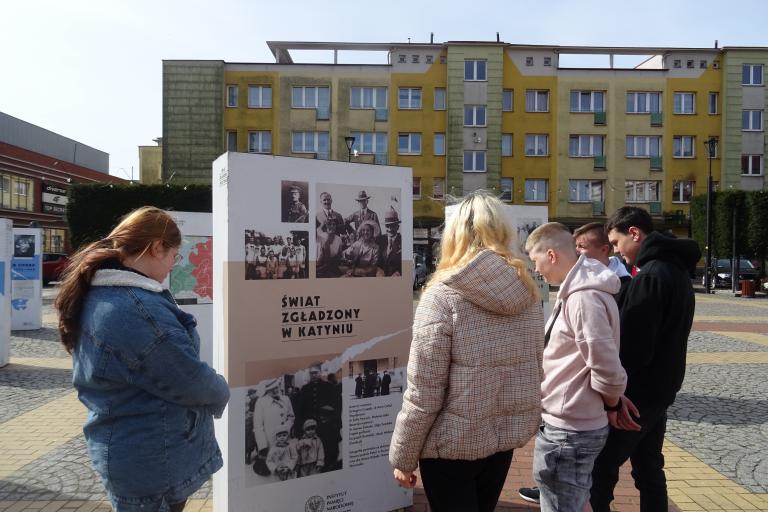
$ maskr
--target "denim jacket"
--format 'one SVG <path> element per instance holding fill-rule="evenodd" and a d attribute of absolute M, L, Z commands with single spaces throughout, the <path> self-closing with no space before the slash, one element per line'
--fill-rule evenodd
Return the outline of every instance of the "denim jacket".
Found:
<path fill-rule="evenodd" d="M 80 400 L 89 410 L 84 432 L 92 462 L 102 478 L 116 510 L 156 510 L 188 498 L 222 466 L 222 456 L 214 436 L 213 417 L 220 417 L 229 399 L 229 389 L 225 379 L 199 359 L 199 338 L 194 317 L 180 310 L 167 290 L 154 280 L 132 271 L 115 269 L 101 269 L 96 272 L 83 302 L 78 339 L 73 355 L 73 382 Z"/>

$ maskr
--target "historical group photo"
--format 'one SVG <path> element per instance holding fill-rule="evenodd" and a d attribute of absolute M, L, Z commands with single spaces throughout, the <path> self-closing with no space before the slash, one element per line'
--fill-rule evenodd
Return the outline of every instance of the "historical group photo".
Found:
<path fill-rule="evenodd" d="M 253 486 L 310 476 L 342 469 L 343 459 L 341 450 L 342 408 L 342 386 L 340 380 L 340 372 L 325 372 L 321 365 L 317 364 L 307 369 L 277 378 L 264 381 L 248 389 L 246 396 L 245 445 L 246 485 Z"/>
<path fill-rule="evenodd" d="M 405 386 L 405 373 L 403 367 L 396 368 L 396 357 L 373 359 L 349 362 L 349 376 L 354 380 L 354 395 L 350 398 L 369 398 L 399 393 L 403 393 Z"/>
<path fill-rule="evenodd" d="M 372 187 L 332 184 L 317 184 L 318 204 L 316 218 L 317 267 L 316 272 L 317 278 L 354 277 L 399 277 L 402 273 L 402 237 L 400 231 L 400 190 L 394 188 Z"/>
<path fill-rule="evenodd" d="M 269 234 L 256 230 L 245 230 L 244 242 L 245 256 L 245 280 L 282 279 L 306 279 L 308 275 L 308 231 L 288 230 L 279 234 Z"/>

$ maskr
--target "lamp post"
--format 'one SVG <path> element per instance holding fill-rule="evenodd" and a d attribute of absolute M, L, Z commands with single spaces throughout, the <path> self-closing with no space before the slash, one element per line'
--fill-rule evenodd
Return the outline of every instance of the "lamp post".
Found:
<path fill-rule="evenodd" d="M 705 289 L 707 294 L 711 294 L 711 257 L 712 235 L 712 191 L 713 187 L 712 176 L 712 161 L 717 147 L 718 139 L 714 137 L 709 137 L 704 143 L 708 151 L 708 155 L 709 165 L 707 187 L 706 212 L 706 246 Z"/>
<path fill-rule="evenodd" d="M 347 136 L 344 138 L 348 151 L 348 162 L 351 162 L 352 150 L 355 140 L 355 136 Z"/>

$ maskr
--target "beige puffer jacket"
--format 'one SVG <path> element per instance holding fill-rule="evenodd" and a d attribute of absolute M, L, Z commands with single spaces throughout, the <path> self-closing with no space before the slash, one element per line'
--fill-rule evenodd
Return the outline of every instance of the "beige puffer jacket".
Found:
<path fill-rule="evenodd" d="M 540 388 L 544 337 L 542 309 L 539 300 L 531 297 L 514 269 L 495 253 L 487 250 L 481 252 L 464 268 L 444 281 L 430 286 L 421 297 L 415 316 L 407 374 L 408 384 L 391 442 L 389 458 L 393 467 L 406 471 L 415 470 L 419 458 L 474 460 L 524 445 L 534 434 L 540 422 Z"/>

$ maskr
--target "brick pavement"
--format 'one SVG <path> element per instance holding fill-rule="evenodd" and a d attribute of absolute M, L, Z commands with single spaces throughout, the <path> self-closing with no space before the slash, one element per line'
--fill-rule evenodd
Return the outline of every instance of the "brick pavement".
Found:
<path fill-rule="evenodd" d="M 741 299 L 721 293 L 712 296 L 697 295 L 697 313 L 689 346 L 688 370 L 685 383 L 676 403 L 670 408 L 668 434 L 664 449 L 672 510 L 694 511 L 747 510 L 768 510 L 768 456 L 765 449 L 768 430 L 768 302 L 765 298 Z M 100 482 L 90 466 L 81 432 L 85 412 L 71 390 L 71 362 L 56 340 L 55 317 L 50 308 L 53 290 L 45 289 L 44 329 L 24 333 L 16 331 L 12 337 L 11 364 L 0 371 L 0 512 L 33 511 L 109 511 Z M 497 511 L 538 510 L 537 506 L 526 503 L 517 496 L 517 487 L 531 485 L 530 467 L 532 443 L 517 451 Z M 638 494 L 632 484 L 628 468 L 623 467 L 613 510 L 627 512 L 640 510 Z M 206 485 L 188 504 L 188 511 L 210 511 L 212 506 L 210 485 Z M 429 510 L 422 490 L 417 489 L 410 512 L 425 512 Z"/>

